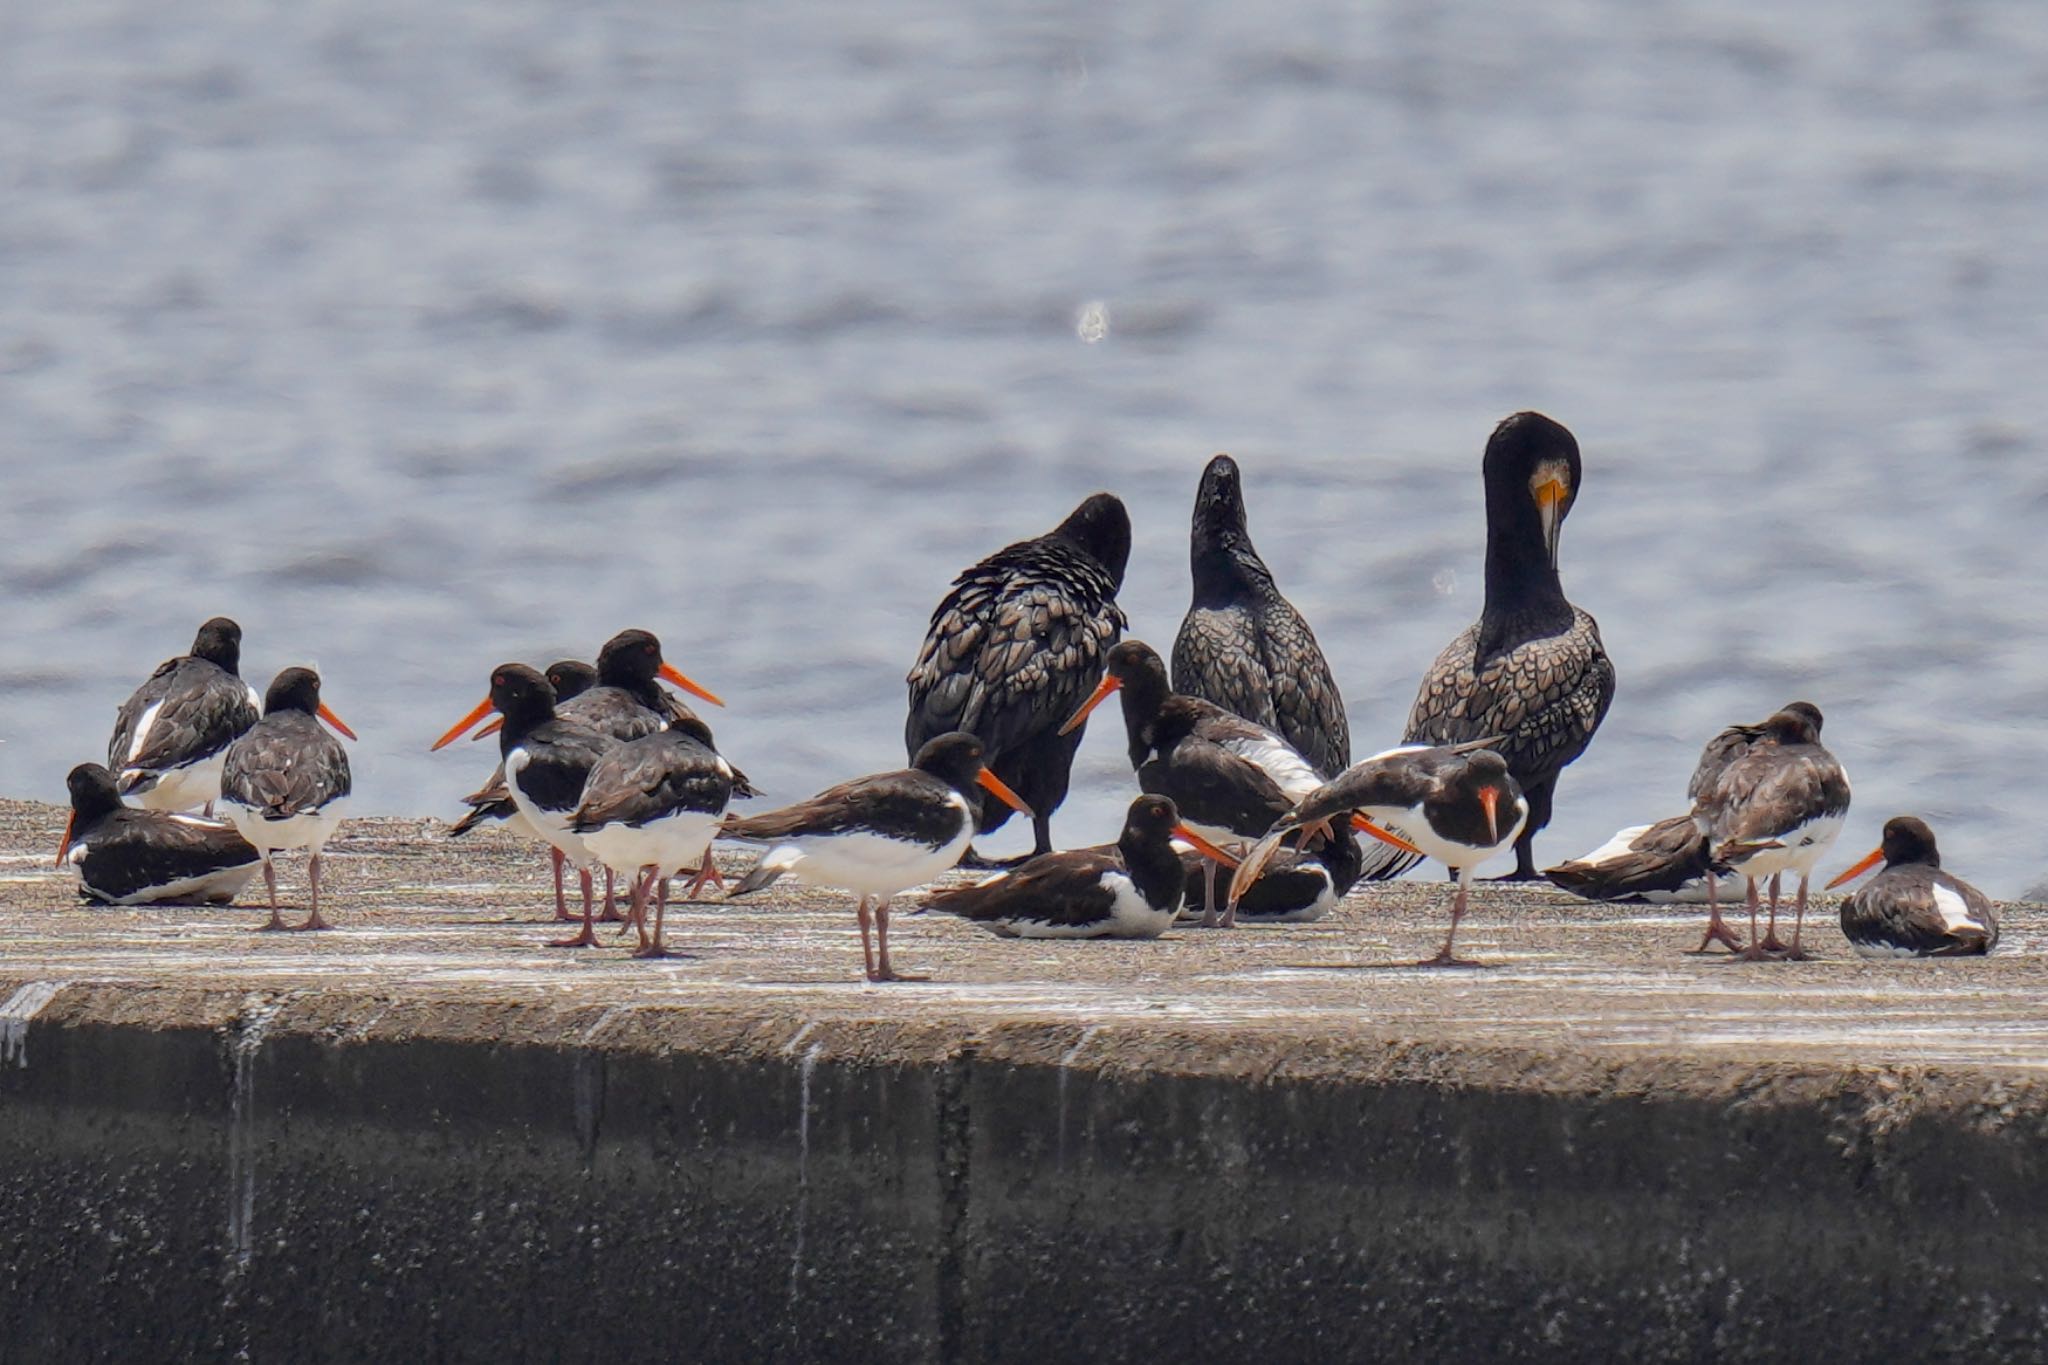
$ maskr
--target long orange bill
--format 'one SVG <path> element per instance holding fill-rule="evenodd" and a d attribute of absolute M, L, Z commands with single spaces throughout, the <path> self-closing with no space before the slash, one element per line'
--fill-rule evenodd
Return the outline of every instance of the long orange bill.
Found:
<path fill-rule="evenodd" d="M 72 842 L 72 835 L 76 819 L 75 809 L 68 816 L 55 861 L 55 866 L 62 868 Z"/>
<path fill-rule="evenodd" d="M 722 707 L 725 705 L 720 698 L 664 661 L 658 671 L 658 676 L 695 696 L 711 704 Z"/>
<path fill-rule="evenodd" d="M 495 705 L 488 696 L 459 722 L 439 738 L 430 748 L 430 752 L 437 751 L 451 743 L 493 710 Z"/>
<path fill-rule="evenodd" d="M 1354 829 L 1408 853 L 1424 857 L 1423 851 L 1406 839 L 1381 827 L 1360 813 L 1354 812 L 1351 817 L 1351 824 Z"/>
<path fill-rule="evenodd" d="M 1113 675 L 1105 675 L 1090 696 L 1060 728 L 1058 732 L 1061 736 L 1070 733 L 1084 722 L 1089 714 L 1121 686 L 1121 680 Z"/>
<path fill-rule="evenodd" d="M 977 781 L 984 788 L 995 795 L 1016 811 L 1028 818 L 1035 818 L 1035 814 L 1027 803 L 1005 783 L 998 778 L 988 768 L 983 767 L 977 775 Z"/>
<path fill-rule="evenodd" d="M 342 735 L 352 740 L 359 738 L 338 715 L 323 702 L 317 704 L 316 712 L 319 718 L 324 721 Z"/>
<path fill-rule="evenodd" d="M 471 737 L 472 742 L 484 739 L 496 734 L 502 728 L 504 721 L 502 715 L 477 730 Z"/>
<path fill-rule="evenodd" d="M 1879 847 L 1828 883 L 1825 889 L 1833 889 L 1857 878 L 1877 864 L 1884 856 L 1882 847 Z"/>
<path fill-rule="evenodd" d="M 1497 805 L 1500 792 L 1497 788 L 1489 786 L 1479 788 L 1478 795 L 1488 822 L 1490 843 L 1498 845 L 1499 839 L 1497 816 Z"/>
<path fill-rule="evenodd" d="M 1557 552 L 1562 520 L 1561 509 L 1569 492 L 1562 478 L 1552 478 L 1533 490 L 1538 509 L 1540 523 L 1550 565 L 1554 570 L 1557 566 Z"/>
<path fill-rule="evenodd" d="M 1172 831 L 1173 836 L 1191 845 L 1197 852 L 1227 868 L 1237 868 L 1239 860 L 1207 840 L 1184 824 L 1177 824 Z"/>

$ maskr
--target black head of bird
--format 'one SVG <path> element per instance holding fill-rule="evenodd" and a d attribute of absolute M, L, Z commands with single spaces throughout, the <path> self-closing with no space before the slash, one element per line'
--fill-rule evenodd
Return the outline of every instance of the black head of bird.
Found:
<path fill-rule="evenodd" d="M 1162 845 L 1176 838 L 1186 842 L 1204 857 L 1229 868 L 1237 866 L 1236 859 L 1181 822 L 1176 805 L 1171 799 L 1147 793 L 1135 798 L 1128 809 L 1119 844 L 1127 853 L 1134 848 Z"/>
<path fill-rule="evenodd" d="M 1028 804 L 984 766 L 985 750 L 981 741 L 970 733 L 955 731 L 935 737 L 920 748 L 912 764 L 913 768 L 939 778 L 964 795 L 971 795 L 973 787 L 978 786 L 995 795 L 1021 814 L 1030 817 L 1032 812 Z"/>
<path fill-rule="evenodd" d="M 1224 546 L 1244 538 L 1247 533 L 1247 520 L 1240 467 L 1229 454 L 1218 454 L 1210 460 L 1201 477 L 1194 507 L 1194 531 L 1197 542 L 1205 540 Z"/>
<path fill-rule="evenodd" d="M 1819 740 L 1821 718 L 1818 709 L 1806 703 L 1795 703 L 1769 717 L 1763 727 L 1766 736 L 1782 744 L 1816 744 Z"/>
<path fill-rule="evenodd" d="M 1449 785 L 1445 805 L 1463 808 L 1466 813 L 1476 805 L 1480 819 L 1461 841 L 1476 847 L 1497 847 L 1512 827 L 1512 813 L 1520 794 L 1503 756 L 1490 749 L 1481 749 L 1466 756 L 1463 766 Z"/>
<path fill-rule="evenodd" d="M 1082 724 L 1092 711 L 1112 694 L 1121 692 L 1133 765 L 1141 764 L 1153 745 L 1151 727 L 1171 692 L 1166 664 L 1157 651 L 1143 641 L 1125 640 L 1113 647 L 1104 658 L 1105 673 L 1091 694 L 1061 726 L 1060 734 L 1069 733 Z"/>
<path fill-rule="evenodd" d="M 1107 570 L 1120 588 L 1127 567 L 1132 541 L 1131 523 L 1126 507 L 1115 494 L 1099 492 L 1085 499 L 1050 535 L 1081 548 Z"/>
<path fill-rule="evenodd" d="M 1525 410 L 1499 422 L 1488 442 L 1483 465 L 1491 539 L 1504 542 L 1490 552 L 1509 546 L 1540 547 L 1542 565 L 1555 574 L 1561 528 L 1576 498 L 1581 479 L 1581 458 L 1577 440 L 1567 428 L 1540 413 Z"/>
<path fill-rule="evenodd" d="M 238 673 L 242 630 L 236 622 L 226 617 L 215 617 L 205 622 L 197 631 L 190 655 L 213 663 L 228 673 Z"/>
<path fill-rule="evenodd" d="M 623 630 L 606 642 L 599 653 L 596 672 L 601 683 L 639 693 L 651 687 L 656 678 L 663 679 L 712 704 L 722 706 L 721 699 L 664 660 L 660 640 L 650 632 L 638 628 Z"/>
<path fill-rule="evenodd" d="M 289 711 L 296 711 L 317 717 L 348 738 L 355 739 L 357 735 L 320 699 L 321 683 L 318 674 L 312 668 L 292 667 L 279 672 L 269 686 L 264 697 L 264 714 L 268 716 Z"/>
<path fill-rule="evenodd" d="M 1942 863 L 1931 827 L 1916 817 L 1900 816 L 1888 820 L 1882 831 L 1880 846 L 1827 884 L 1830 890 L 1857 878 L 1882 860 L 1886 867 L 1921 864 L 1938 869 Z"/>
<path fill-rule="evenodd" d="M 1823 714 L 1816 705 L 1805 701 L 1795 701 L 1782 708 L 1780 714 L 1791 715 L 1801 717 L 1809 723 L 1812 732 L 1808 742 L 1817 741 L 1823 725 Z"/>
<path fill-rule="evenodd" d="M 88 825 L 123 806 L 114 777 L 108 769 L 96 763 L 85 763 L 74 767 L 66 777 L 71 808 L 56 857 L 56 865 L 62 866 L 72 844 L 74 832 L 82 824 Z"/>
<path fill-rule="evenodd" d="M 502 716 L 504 734 L 521 735 L 554 716 L 556 695 L 552 686 L 542 674 L 522 663 L 511 662 L 499 665 L 491 674 L 489 691 L 485 698 L 432 745 L 430 751 L 439 750 L 452 742 L 495 710 Z"/>
<path fill-rule="evenodd" d="M 580 660 L 564 659 L 549 665 L 544 675 L 554 690 L 557 704 L 570 699 L 598 684 L 598 672 L 592 664 Z"/>

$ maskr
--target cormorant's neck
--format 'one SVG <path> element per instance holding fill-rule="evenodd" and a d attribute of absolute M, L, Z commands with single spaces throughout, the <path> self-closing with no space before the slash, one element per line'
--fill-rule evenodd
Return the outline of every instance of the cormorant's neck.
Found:
<path fill-rule="evenodd" d="M 1180 900 L 1185 888 L 1185 870 L 1179 856 L 1168 839 L 1126 828 L 1118 844 L 1119 853 L 1135 887 L 1149 904 L 1160 906 L 1170 905 Z"/>
<path fill-rule="evenodd" d="M 1528 639 L 1527 630 L 1546 635 L 1569 626 L 1573 618 L 1572 607 L 1563 592 L 1558 572 L 1551 564 L 1533 499 L 1511 496 L 1505 499 L 1490 498 L 1485 576 L 1485 598 L 1482 614 L 1482 654 L 1494 652 L 1488 645 L 1496 630 Z"/>
<path fill-rule="evenodd" d="M 1191 561 L 1194 605 L 1198 607 L 1220 605 L 1240 599 L 1248 589 L 1256 593 L 1272 589 L 1272 576 L 1258 555 L 1247 532 L 1239 526 L 1198 527 L 1198 533 L 1191 541 Z"/>

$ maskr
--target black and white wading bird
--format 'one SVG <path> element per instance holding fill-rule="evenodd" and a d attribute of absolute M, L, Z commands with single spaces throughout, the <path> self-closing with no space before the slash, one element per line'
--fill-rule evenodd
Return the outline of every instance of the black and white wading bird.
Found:
<path fill-rule="evenodd" d="M 1227 903 L 1227 894 L 1218 896 L 1213 880 L 1204 874 L 1216 864 L 1198 851 L 1181 854 L 1189 885 L 1181 918 L 1202 920 L 1229 913 L 1233 923 L 1266 924 L 1312 923 L 1327 915 L 1359 879 L 1365 851 L 1349 823 L 1334 821 L 1328 833 L 1309 849 L 1279 849 L 1233 909 Z"/>
<path fill-rule="evenodd" d="M 508 832 L 516 836 L 546 842 L 519 811 L 505 782 L 503 763 L 499 761 L 486 784 L 462 799 L 469 811 L 450 827 L 449 838 L 460 837 L 489 822 L 504 821 Z M 558 705 L 597 684 L 597 669 L 581 660 L 561 660 L 549 666 L 544 675 L 554 689 Z M 566 922 L 577 918 L 567 910 L 564 888 L 564 856 L 558 848 L 548 844 L 554 893 L 556 921 Z M 482 739 L 493 727 L 483 727 L 471 738 Z"/>
<path fill-rule="evenodd" d="M 1719 942 L 1736 951 L 1744 946 L 1720 917 L 1720 900 L 1743 892 L 1744 878 L 1726 866 L 1715 863 L 1705 821 L 1696 814 L 1700 794 L 1711 788 L 1730 765 L 1759 744 L 1772 743 L 1765 722 L 1731 725 L 1720 732 L 1703 748 L 1686 793 L 1696 811 L 1619 831 L 1600 847 L 1580 858 L 1547 870 L 1544 875 L 1558 886 L 1590 900 L 1710 904 L 1710 922 L 1696 954 Z M 1791 702 L 1784 710 L 1808 717 L 1817 737 L 1823 724 L 1820 711 L 1809 702 Z"/>
<path fill-rule="evenodd" d="M 1537 877 L 1532 838 L 1549 822 L 1558 774 L 1587 748 L 1614 695 L 1615 674 L 1592 616 L 1571 604 L 1562 591 L 1557 568 L 1560 532 L 1580 490 L 1581 462 L 1578 444 L 1568 429 L 1542 414 L 1522 411 L 1500 422 L 1489 439 L 1483 465 L 1487 520 L 1484 601 L 1479 619 L 1444 649 L 1424 677 L 1410 714 L 1405 739 L 1410 743 L 1445 746 L 1497 735 L 1497 748 L 1527 798 L 1529 814 L 1516 847 L 1515 881 Z M 1368 876 L 1392 875 L 1413 863 L 1397 861 L 1391 867 L 1368 867 Z"/>
<path fill-rule="evenodd" d="M 1163 659 L 1145 642 L 1126 639 L 1108 652 L 1104 676 L 1062 728 L 1074 730 L 1111 694 L 1120 694 L 1130 757 L 1142 791 L 1171 798 L 1187 826 L 1214 843 L 1245 845 L 1260 838 L 1302 798 L 1324 784 L 1312 765 L 1277 734 L 1212 702 L 1172 692 Z M 1205 864 L 1203 903 L 1213 909 L 1214 863 Z M 1235 917 L 1227 908 L 1220 923 L 1230 928 Z M 1217 922 L 1205 916 L 1204 928 Z"/>
<path fill-rule="evenodd" d="M 1236 861 L 1181 823 L 1171 799 L 1143 794 L 1131 803 L 1119 842 L 1114 847 L 1042 854 L 976 884 L 930 893 L 921 909 L 958 916 L 1001 937 L 1041 939 L 1154 939 L 1171 927 L 1183 906 L 1187 878 L 1174 838 L 1192 844 L 1197 855 L 1233 866 Z"/>
<path fill-rule="evenodd" d="M 1172 683 L 1177 693 L 1206 700 L 1278 734 L 1326 779 L 1350 765 L 1350 739 L 1344 706 L 1330 668 L 1306 620 L 1280 592 L 1249 536 L 1240 469 L 1231 456 L 1218 454 L 1208 463 L 1197 490 L 1191 535 L 1192 601 L 1172 648 Z"/>
<path fill-rule="evenodd" d="M 352 783 L 348 759 L 342 744 L 319 723 L 323 721 L 351 740 L 357 737 L 320 698 L 320 676 L 309 668 L 293 667 L 280 671 L 265 693 L 263 717 L 228 747 L 222 767 L 220 803 L 231 824 L 261 855 L 271 911 L 265 930 L 319 930 L 331 927 L 319 913 L 321 851 L 339 826 Z M 279 915 L 274 856 L 279 849 L 308 850 L 309 915 L 302 924 L 287 927 Z"/>
<path fill-rule="evenodd" d="M 709 728 L 696 716 L 675 719 L 667 729 L 610 747 L 591 768 L 569 827 L 610 871 L 628 878 L 632 887 L 631 918 L 640 940 L 635 957 L 664 957 L 663 924 L 671 877 L 687 870 L 694 875 L 687 896 L 694 900 L 713 872 L 710 847 L 735 786 L 735 769 L 716 752 Z M 654 930 L 649 937 L 645 912 L 651 882 L 655 901 Z"/>
<path fill-rule="evenodd" d="M 1050 817 L 1066 797 L 1080 734 L 1061 727 L 1102 675 L 1104 657 L 1126 628 L 1126 616 L 1116 602 L 1131 547 L 1131 523 L 1122 501 L 1107 492 L 1090 496 L 1052 532 L 1004 548 L 961 573 L 934 612 L 916 662 L 907 676 L 909 711 L 905 729 L 906 751 L 914 757 L 931 739 L 957 730 L 974 734 L 986 748 L 988 767 L 1033 810 L 1034 854 L 1051 851 Z M 980 833 L 993 832 L 1009 819 L 1008 807 L 975 796 Z"/>
<path fill-rule="evenodd" d="M 976 830 L 972 793 L 978 785 L 1029 818 L 1031 807 L 984 764 L 984 745 L 972 735 L 952 732 L 926 742 L 911 768 L 855 779 L 788 807 L 744 818 L 726 817 L 722 835 L 772 845 L 753 869 L 728 895 L 738 897 L 767 886 L 786 873 L 810 885 L 836 888 L 856 893 L 867 979 L 874 981 L 918 980 L 893 971 L 888 944 L 889 906 L 892 897 L 931 880 L 960 862 Z"/>
<path fill-rule="evenodd" d="M 1500 753 L 1470 744 L 1461 746 L 1400 748 L 1362 761 L 1298 803 L 1244 859 L 1231 883 L 1231 899 L 1242 901 L 1288 834 L 1347 817 L 1355 828 L 1412 855 L 1434 858 L 1448 866 L 1457 881 L 1449 931 L 1439 953 L 1417 965 L 1471 967 L 1480 964 L 1454 956 L 1454 937 L 1466 910 L 1470 884 L 1476 867 L 1514 845 L 1529 815 L 1529 804 Z"/>
<path fill-rule="evenodd" d="M 235 621 L 217 616 L 199 627 L 190 653 L 167 660 L 120 706 L 108 748 L 107 767 L 113 772 L 118 790 L 148 809 L 175 811 L 205 808 L 210 815 L 220 794 L 222 762 L 228 745 L 257 722 L 262 702 L 252 687 L 239 676 L 241 629 Z"/>
<path fill-rule="evenodd" d="M 177 813 L 129 807 L 123 803 L 111 772 L 97 763 L 87 763 L 73 768 L 67 778 L 71 808 L 57 856 L 57 866 L 71 865 L 78 872 L 81 899 L 119 905 L 158 903 L 227 903 L 235 897 L 263 862 L 257 850 L 227 823 Z"/>
<path fill-rule="evenodd" d="M 1866 958 L 1967 956 L 1988 954 L 1998 945 L 1999 927 L 1991 900 L 1974 887 L 1943 870 L 1933 831 L 1918 818 L 1902 815 L 1886 822 L 1879 847 L 1828 884 L 1830 890 L 1856 879 L 1881 860 L 1886 864 L 1878 876 L 1845 900 L 1840 913 L 1842 931 L 1858 954 Z"/>
<path fill-rule="evenodd" d="M 1843 767 L 1819 741 L 1821 715 L 1811 704 L 1797 702 L 1763 721 L 1759 734 L 1700 785 L 1693 815 L 1708 838 L 1713 862 L 1744 876 L 1751 927 L 1750 942 L 1736 951 L 1745 959 L 1805 958 L 1800 938 L 1812 871 L 1839 834 L 1850 806 L 1851 788 Z M 1794 936 L 1791 945 L 1782 944 L 1775 935 L 1780 874 L 1796 873 L 1799 879 Z M 1771 881 L 1770 928 L 1760 939 L 1757 930 L 1760 881 Z M 1717 890 L 1709 901 L 1713 907 L 1706 948 L 1719 921 Z M 1734 949 L 1731 935 L 1721 939 Z"/>
<path fill-rule="evenodd" d="M 581 929 L 572 938 L 551 941 L 550 947 L 596 947 L 594 894 L 591 870 L 596 858 L 571 825 L 591 768 L 618 741 L 585 724 L 556 714 L 554 692 L 544 676 L 525 664 L 506 663 L 492 671 L 488 696 L 434 743 L 434 750 L 448 745 L 495 710 L 503 720 L 498 735 L 506 783 L 517 810 L 536 834 L 554 847 L 578 870 L 582 902 Z"/>

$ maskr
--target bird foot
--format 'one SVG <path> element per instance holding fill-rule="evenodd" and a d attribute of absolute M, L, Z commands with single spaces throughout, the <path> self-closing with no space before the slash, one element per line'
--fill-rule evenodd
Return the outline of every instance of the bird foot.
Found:
<path fill-rule="evenodd" d="M 1721 943 L 1730 953 L 1739 953 L 1743 946 L 1741 940 L 1731 931 L 1724 926 L 1710 926 L 1697 948 L 1688 951 L 1686 955 L 1711 955 L 1710 946 L 1715 943 Z"/>
<path fill-rule="evenodd" d="M 615 906 L 605 908 L 596 917 L 596 922 L 610 924 L 622 924 L 628 922 L 627 917 L 620 912 Z"/>
<path fill-rule="evenodd" d="M 1753 943 L 1745 946 L 1733 955 L 1736 960 L 1751 962 L 1765 962 L 1781 960 L 1779 955 L 1760 944 Z"/>
<path fill-rule="evenodd" d="M 1771 953 L 1784 953 L 1789 951 L 1789 946 L 1777 938 L 1776 933 L 1767 933 L 1759 946 L 1764 950 Z"/>
<path fill-rule="evenodd" d="M 292 928 L 277 913 L 273 912 L 268 921 L 258 927 L 256 932 L 287 932 Z"/>
<path fill-rule="evenodd" d="M 674 956 L 664 945 L 651 943 L 635 949 L 629 955 L 634 958 L 643 960 L 667 958 Z"/>
<path fill-rule="evenodd" d="M 1425 968 L 1458 968 L 1481 969 L 1486 968 L 1488 964 L 1456 956 L 1446 951 L 1442 951 L 1434 957 L 1416 962 L 1415 966 Z"/>
<path fill-rule="evenodd" d="M 596 936 L 590 925 L 585 925 L 577 935 L 566 939 L 549 940 L 546 946 L 564 948 L 574 948 L 599 946 Z"/>
<path fill-rule="evenodd" d="M 319 931 L 331 930 L 334 926 L 316 911 L 310 915 L 306 921 L 296 926 L 292 926 L 293 930 L 298 932 Z"/>
<path fill-rule="evenodd" d="M 931 979 L 928 975 L 904 973 L 885 968 L 867 972 L 867 980 L 877 983 L 896 982 L 923 982 Z"/>

